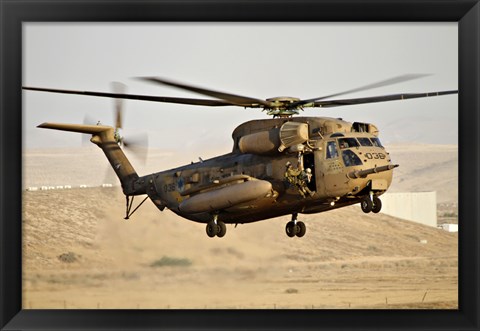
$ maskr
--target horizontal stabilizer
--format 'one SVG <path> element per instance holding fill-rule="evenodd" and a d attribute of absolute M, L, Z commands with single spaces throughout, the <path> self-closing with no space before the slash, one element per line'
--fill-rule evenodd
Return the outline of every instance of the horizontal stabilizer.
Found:
<path fill-rule="evenodd" d="M 109 126 L 99 125 L 91 125 L 73 124 L 51 123 L 43 123 L 37 126 L 39 128 L 45 128 L 66 131 L 77 132 L 87 134 L 97 134 L 108 130 L 113 128 Z"/>
<path fill-rule="evenodd" d="M 37 126 L 39 128 L 43 128 L 82 133 L 92 135 L 90 141 L 102 149 L 113 169 L 120 180 L 124 194 L 128 196 L 146 194 L 145 185 L 137 185 L 136 182 L 139 177 L 120 147 L 114 135 L 115 130 L 112 126 L 96 125 L 73 124 L 53 123 L 43 123 Z"/>

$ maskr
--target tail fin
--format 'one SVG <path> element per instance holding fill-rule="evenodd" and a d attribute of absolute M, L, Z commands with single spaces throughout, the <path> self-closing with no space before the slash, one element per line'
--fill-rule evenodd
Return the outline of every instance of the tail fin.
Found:
<path fill-rule="evenodd" d="M 58 123 L 42 123 L 37 127 L 59 130 L 83 133 L 86 134 L 92 134 L 90 141 L 100 147 L 103 151 L 121 182 L 122 188 L 125 195 L 132 195 L 145 194 L 145 189 L 136 185 L 136 181 L 139 177 L 131 164 L 116 141 L 114 135 L 114 128 L 109 126 L 99 125 L 62 124 Z"/>

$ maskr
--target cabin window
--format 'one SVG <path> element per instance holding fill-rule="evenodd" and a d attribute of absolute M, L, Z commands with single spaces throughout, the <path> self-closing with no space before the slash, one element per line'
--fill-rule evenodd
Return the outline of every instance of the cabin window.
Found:
<path fill-rule="evenodd" d="M 369 125 L 368 123 L 364 123 L 354 122 L 352 126 L 352 131 L 355 132 L 369 132 Z"/>
<path fill-rule="evenodd" d="M 361 145 L 362 146 L 373 146 L 373 145 L 369 138 L 357 138 L 359 142 Z"/>
<path fill-rule="evenodd" d="M 335 141 L 330 141 L 327 143 L 326 154 L 326 158 L 328 159 L 332 158 L 336 158 L 338 157 L 338 153 Z"/>
<path fill-rule="evenodd" d="M 374 146 L 378 147 L 382 147 L 383 149 L 383 147 L 379 139 L 380 138 L 371 138 L 371 140 Z"/>
<path fill-rule="evenodd" d="M 362 161 L 360 159 L 353 151 L 349 150 L 345 150 L 342 152 L 342 156 L 345 166 L 348 167 L 353 166 L 362 165 Z"/>
<path fill-rule="evenodd" d="M 342 149 L 356 147 L 360 146 L 359 145 L 358 141 L 354 138 L 340 138 L 339 140 L 338 138 L 340 149 Z"/>

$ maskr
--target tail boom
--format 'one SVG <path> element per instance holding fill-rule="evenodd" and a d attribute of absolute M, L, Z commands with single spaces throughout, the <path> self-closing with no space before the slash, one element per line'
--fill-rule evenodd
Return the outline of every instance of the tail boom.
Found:
<path fill-rule="evenodd" d="M 60 123 L 42 123 L 37 127 L 43 128 L 82 133 L 92 135 L 90 141 L 102 149 L 119 179 L 121 183 L 123 191 L 125 195 L 133 195 L 146 194 L 144 185 L 138 185 L 137 180 L 140 178 L 116 141 L 114 135 L 114 128 L 109 126 L 99 125 L 64 124 Z"/>

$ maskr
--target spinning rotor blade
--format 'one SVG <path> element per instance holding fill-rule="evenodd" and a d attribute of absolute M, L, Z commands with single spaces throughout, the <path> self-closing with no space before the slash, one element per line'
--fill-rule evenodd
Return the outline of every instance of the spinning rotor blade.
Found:
<path fill-rule="evenodd" d="M 148 147 L 148 134 L 137 134 L 137 135 L 125 137 L 120 137 L 121 143 L 126 150 L 128 150 L 145 164 L 146 163 L 146 159 Z M 114 100 L 115 106 L 115 129 L 118 133 L 117 129 L 123 129 L 124 101 L 125 100 L 121 98 L 117 98 Z M 127 88 L 125 84 L 118 82 L 112 82 L 111 84 L 113 92 L 116 94 L 123 95 L 125 94 Z"/>
<path fill-rule="evenodd" d="M 308 107 L 320 107 L 324 108 L 351 105 L 380 102 L 389 101 L 410 99 L 417 98 L 437 96 L 453 94 L 458 94 L 458 90 L 448 90 L 450 91 L 445 91 L 422 93 L 417 93 L 397 94 L 389 95 L 377 96 L 362 98 L 347 99 L 337 100 L 330 100 L 320 101 L 314 102 L 312 106 Z"/>
<path fill-rule="evenodd" d="M 416 79 L 431 75 L 429 74 L 407 74 L 398 76 L 388 79 L 371 84 L 370 84 L 353 89 L 342 92 L 320 97 L 310 99 L 302 100 L 295 102 L 290 105 L 290 108 L 294 108 L 312 103 L 324 99 L 338 96 L 350 93 L 358 92 L 367 90 L 375 88 L 387 86 L 403 82 Z"/>
<path fill-rule="evenodd" d="M 227 102 L 230 102 L 231 105 L 235 105 L 245 107 L 258 107 L 261 105 L 267 107 L 271 107 L 273 104 L 265 100 L 232 94 L 202 88 L 193 86 L 171 81 L 164 79 L 156 77 L 140 77 L 140 79 L 164 85 L 170 86 L 189 91 L 209 96 L 214 97 Z"/>
<path fill-rule="evenodd" d="M 115 129 L 122 128 L 122 121 L 123 115 L 122 117 L 123 109 L 123 102 L 124 100 L 120 98 L 117 98 L 114 100 L 115 104 Z M 112 87 L 112 91 L 113 90 L 115 94 L 125 94 L 126 89 L 126 85 L 122 83 L 118 82 L 113 82 L 111 83 Z"/>
<path fill-rule="evenodd" d="M 269 111 L 269 115 L 280 116 L 290 116 L 294 114 L 298 114 L 298 110 L 303 107 L 334 107 L 339 106 L 407 99 L 452 94 L 458 93 L 458 90 L 443 91 L 424 93 L 408 93 L 346 99 L 324 100 L 350 93 L 358 92 L 380 87 L 392 85 L 428 76 L 430 74 L 405 74 L 338 93 L 315 98 L 296 101 L 299 98 L 273 98 L 264 100 L 206 89 L 172 81 L 157 77 L 142 77 L 138 79 L 173 87 L 217 98 L 219 100 L 198 99 L 144 95 L 125 94 L 125 85 L 114 83 L 114 93 L 70 90 L 30 87 L 22 87 L 23 89 L 29 90 L 68 94 L 73 94 L 115 98 L 116 111 L 115 118 L 115 129 L 122 128 L 122 99 L 127 99 L 160 102 L 204 106 L 237 106 L 255 108 L 262 108 Z"/>
<path fill-rule="evenodd" d="M 101 92 L 87 91 L 68 90 L 56 89 L 45 88 L 31 87 L 22 87 L 22 89 L 27 90 L 47 92 L 67 94 L 85 95 L 90 96 L 105 97 L 121 99 L 127 99 L 160 102 L 182 104 L 192 105 L 207 106 L 229 106 L 236 105 L 229 102 L 218 100 L 193 99 L 189 98 L 166 97 L 160 96 L 139 95 L 129 94 L 122 94 Z"/>
<path fill-rule="evenodd" d="M 148 134 L 136 134 L 122 140 L 123 146 L 140 160 L 145 164 L 147 156 L 148 148 Z"/>

